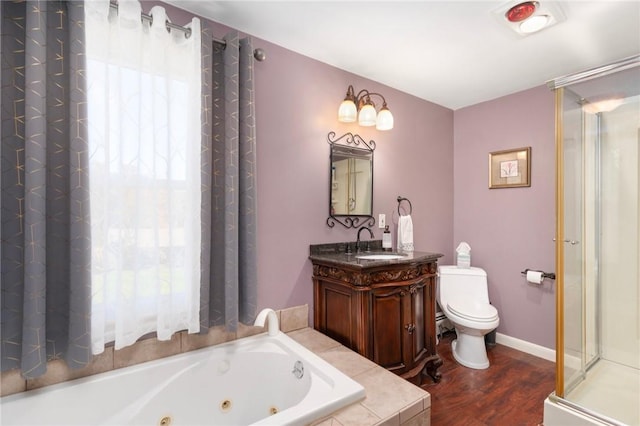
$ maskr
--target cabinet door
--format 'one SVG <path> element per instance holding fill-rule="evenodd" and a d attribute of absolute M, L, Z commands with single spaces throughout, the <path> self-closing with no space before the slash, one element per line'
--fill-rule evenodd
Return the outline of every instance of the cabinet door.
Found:
<path fill-rule="evenodd" d="M 410 329 L 411 299 L 408 294 L 407 289 L 404 285 L 403 287 L 393 287 L 379 288 L 372 291 L 371 320 L 371 334 L 370 338 L 373 348 L 373 361 L 382 366 L 398 374 L 404 372 L 411 363 L 411 341 L 406 336 Z"/>
<path fill-rule="evenodd" d="M 321 281 L 317 281 L 317 293 L 315 310 L 315 328 L 344 345 L 357 351 L 355 331 L 353 326 L 356 316 L 353 307 L 354 300 L 352 291 L 346 286 L 338 285 Z"/>
<path fill-rule="evenodd" d="M 427 277 L 426 281 L 411 287 L 411 318 L 414 325 L 411 352 L 413 365 L 425 357 L 435 354 L 435 328 L 433 306 L 433 289 L 430 284 L 432 279 Z"/>

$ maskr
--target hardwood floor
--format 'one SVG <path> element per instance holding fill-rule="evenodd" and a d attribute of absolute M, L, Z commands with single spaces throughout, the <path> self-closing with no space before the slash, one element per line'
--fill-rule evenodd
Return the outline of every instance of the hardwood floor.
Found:
<path fill-rule="evenodd" d="M 487 370 L 475 370 L 459 365 L 454 359 L 451 352 L 451 341 L 455 339 L 455 332 L 447 332 L 438 344 L 438 353 L 443 360 L 443 364 L 439 370 L 442 374 L 440 383 L 426 383 L 421 386 L 431 394 L 431 426 L 445 426 L 456 425 L 475 426 L 488 425 L 492 426 L 541 425 L 543 420 L 543 401 L 555 388 L 555 363 L 524 353 L 502 345 L 495 345 L 487 349 L 488 357 L 491 364 Z"/>

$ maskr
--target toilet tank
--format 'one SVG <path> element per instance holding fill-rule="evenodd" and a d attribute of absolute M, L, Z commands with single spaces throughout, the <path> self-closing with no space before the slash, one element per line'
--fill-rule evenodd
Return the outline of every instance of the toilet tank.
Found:
<path fill-rule="evenodd" d="M 438 267 L 438 287 L 437 285 L 438 300 L 445 303 L 449 300 L 456 299 L 459 294 L 467 300 L 473 300 L 484 303 L 489 303 L 487 283 L 487 273 L 482 269 L 477 267 L 465 268 L 459 268 L 454 265 L 444 265 Z"/>

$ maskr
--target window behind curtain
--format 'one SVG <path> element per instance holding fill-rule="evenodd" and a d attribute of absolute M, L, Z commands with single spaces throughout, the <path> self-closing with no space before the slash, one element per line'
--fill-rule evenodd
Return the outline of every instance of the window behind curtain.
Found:
<path fill-rule="evenodd" d="M 88 108 L 89 122 L 92 252 L 92 353 L 101 353 L 106 342 L 115 341 L 115 349 L 132 344 L 145 333 L 156 332 L 159 340 L 168 340 L 175 331 L 186 329 L 193 333 L 199 331 L 200 235 L 200 74 L 200 23 L 196 18 L 190 24 L 192 32 L 188 39 L 182 31 L 167 31 L 164 23 L 167 19 L 163 7 L 153 7 L 153 25 L 140 21 L 140 3 L 120 1 L 118 13 L 108 7 L 108 1 L 86 2 Z"/>

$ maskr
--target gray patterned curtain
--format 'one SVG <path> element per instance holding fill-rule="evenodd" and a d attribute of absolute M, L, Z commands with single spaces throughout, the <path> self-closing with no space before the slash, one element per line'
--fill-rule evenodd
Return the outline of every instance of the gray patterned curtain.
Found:
<path fill-rule="evenodd" d="M 203 35 L 203 105 L 202 226 L 203 232 L 201 306 L 201 332 L 205 332 L 210 326 L 223 325 L 230 331 L 236 331 L 238 322 L 248 324 L 253 322 L 257 308 L 257 282 L 256 239 L 257 229 L 255 112 L 254 103 L 253 50 L 250 39 L 240 39 L 236 31 L 225 37 L 226 46 L 211 42 L 211 36 Z"/>
<path fill-rule="evenodd" d="M 62 358 L 72 368 L 82 367 L 90 361 L 90 267 L 88 162 L 84 70 L 84 14 L 82 2 L 47 1 L 12 2 L 2 1 L 2 78 L 1 120 L 2 124 L 1 269 L 1 333 L 1 371 L 19 368 L 25 378 L 35 378 L 45 373 L 47 359 Z"/>

